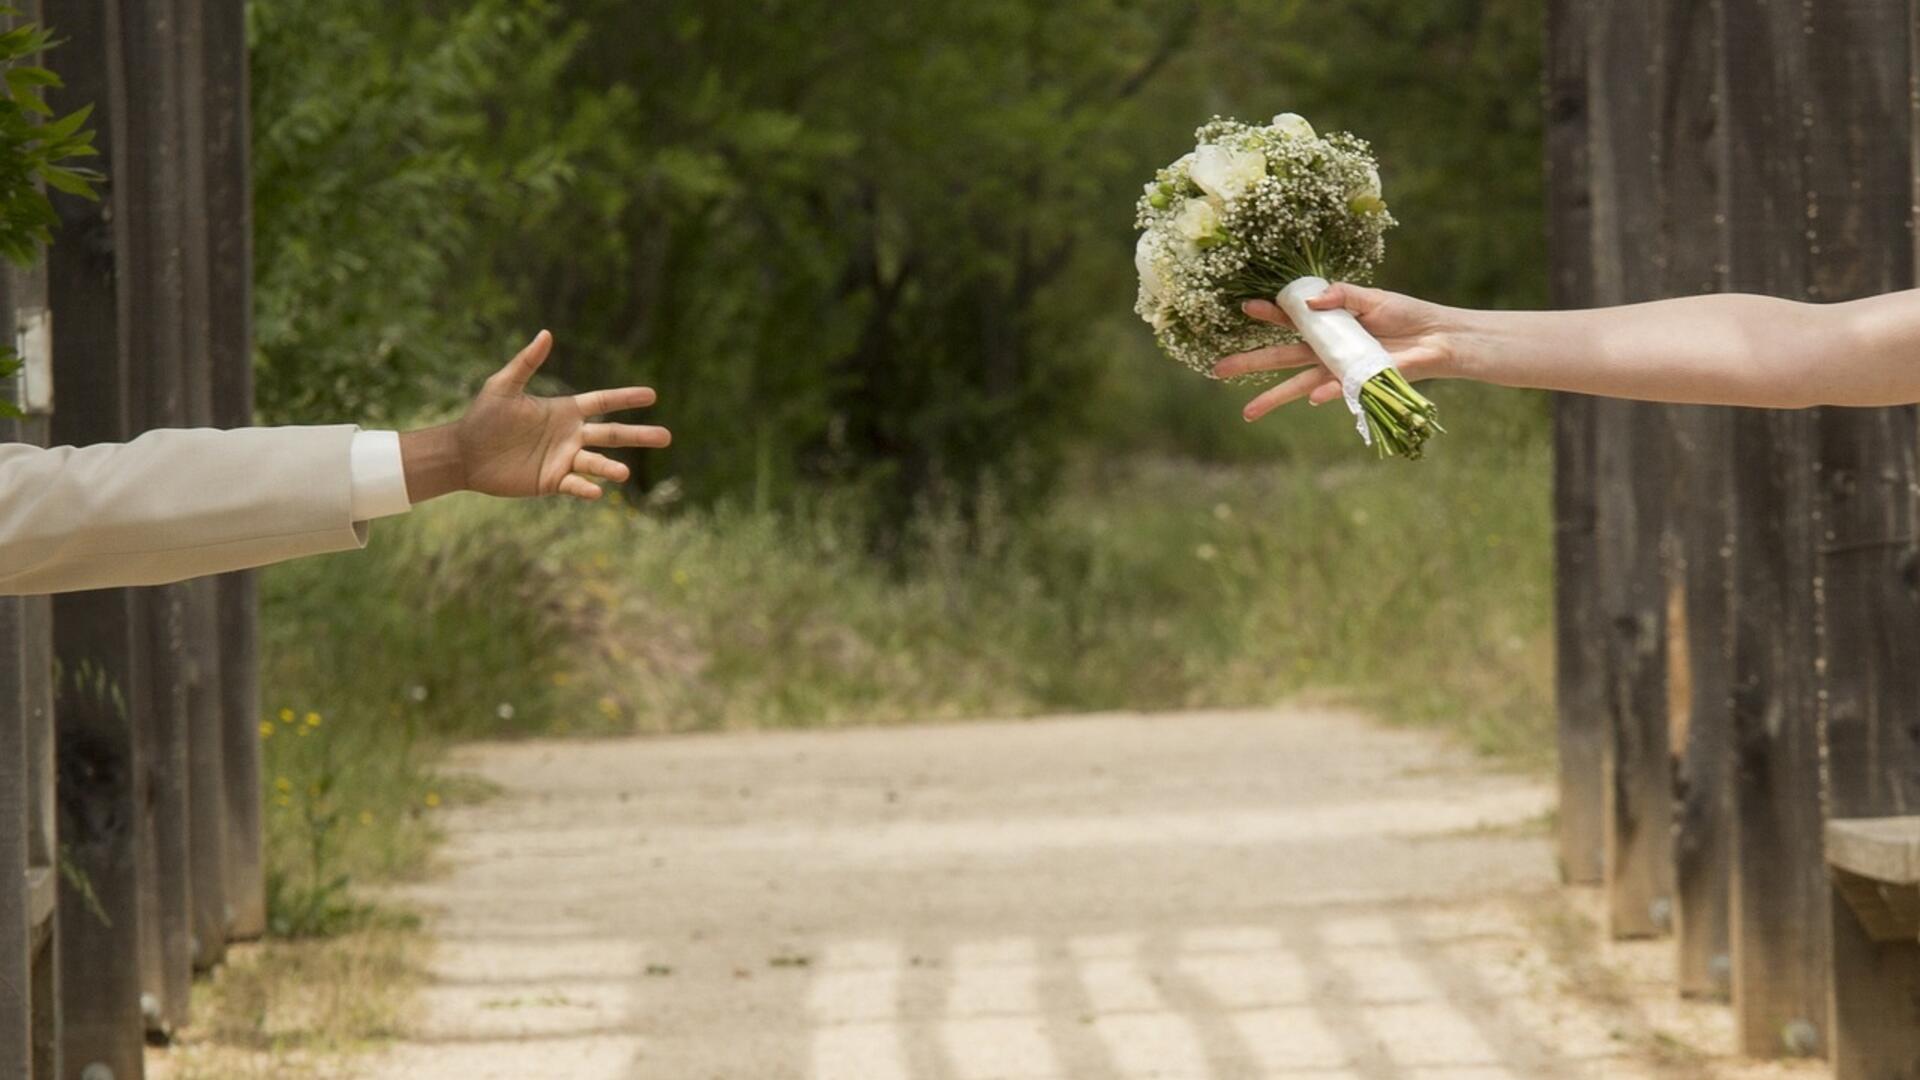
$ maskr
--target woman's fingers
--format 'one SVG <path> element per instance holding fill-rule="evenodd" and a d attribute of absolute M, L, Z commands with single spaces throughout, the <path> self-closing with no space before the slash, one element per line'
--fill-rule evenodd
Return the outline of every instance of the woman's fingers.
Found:
<path fill-rule="evenodd" d="M 1215 364 L 1211 374 L 1216 378 L 1229 378 L 1257 372 L 1288 370 L 1317 363 L 1318 359 L 1309 346 L 1302 343 L 1293 343 L 1266 347 L 1226 357 Z"/>
<path fill-rule="evenodd" d="M 575 395 L 572 400 L 585 416 L 597 416 L 625 410 L 650 407 L 657 401 L 657 395 L 651 388 L 634 386 L 585 392 Z"/>
<path fill-rule="evenodd" d="M 1309 404 L 1316 406 L 1323 405 L 1339 399 L 1343 396 L 1343 388 L 1339 383 L 1329 380 L 1328 382 L 1315 388 L 1308 396 Z"/>
<path fill-rule="evenodd" d="M 1307 306 L 1314 310 L 1332 310 L 1343 308 L 1363 319 L 1386 302 L 1388 294 L 1381 290 L 1336 281 L 1328 289 L 1307 301 Z"/>
<path fill-rule="evenodd" d="M 569 474 L 560 480 L 558 492 L 587 501 L 595 501 L 602 497 L 601 487 L 584 477 L 576 474 Z"/>
<path fill-rule="evenodd" d="M 1242 306 L 1243 312 L 1251 318 L 1283 327 L 1292 328 L 1291 321 L 1282 309 L 1275 303 L 1268 300 L 1257 299 L 1245 301 Z"/>
<path fill-rule="evenodd" d="M 660 426 L 610 423 L 589 423 L 582 426 L 582 440 L 584 445 L 596 447 L 631 447 L 664 448 L 671 444 L 671 434 L 669 430 Z"/>
<path fill-rule="evenodd" d="M 1280 406 L 1309 394 L 1324 385 L 1333 386 L 1337 392 L 1339 384 L 1324 367 L 1315 367 L 1300 372 L 1255 397 L 1243 408 L 1243 418 L 1252 423 Z"/>
<path fill-rule="evenodd" d="M 574 473 L 590 477 L 595 477 L 619 483 L 623 483 L 629 478 L 631 471 L 628 465 L 593 451 L 583 449 L 576 453 L 572 467 Z"/>

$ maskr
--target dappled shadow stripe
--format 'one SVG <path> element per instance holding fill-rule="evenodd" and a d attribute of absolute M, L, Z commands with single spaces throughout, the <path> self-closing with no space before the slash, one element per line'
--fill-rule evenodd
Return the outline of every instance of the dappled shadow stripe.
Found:
<path fill-rule="evenodd" d="M 1563 1055 L 1529 1026 L 1512 1017 L 1502 1006 L 1504 999 L 1468 964 L 1441 955 L 1439 946 L 1465 939 L 1443 938 L 1423 938 L 1411 915 L 1399 913 L 1387 917 L 1395 938 L 1394 947 L 1417 964 L 1443 992 L 1445 1001 L 1478 1032 L 1503 1066 L 1524 1077 L 1574 1077 L 1581 1074 L 1574 1069 L 1576 1060 Z"/>
<path fill-rule="evenodd" d="M 941 1027 L 954 982 L 951 972 L 951 956 L 946 946 L 930 938 L 909 934 L 903 942 L 905 956 L 898 986 L 898 1021 L 901 1046 L 908 1076 L 914 1080 L 960 1080 L 946 1053 Z M 839 1080 L 835 1078 L 814 1078 L 818 1080 Z"/>
<path fill-rule="evenodd" d="M 1080 965 L 1066 937 L 1045 938 L 1046 945 L 1039 950 L 1040 975 L 1036 993 L 1048 1035 L 1056 1048 L 1060 1062 L 1067 1075 L 1075 1077 L 1118 1076 L 1119 1071 L 1107 1045 L 1093 1028 L 1095 1009 L 1080 976 Z"/>
<path fill-rule="evenodd" d="M 1259 1062 L 1253 1049 L 1231 1023 L 1227 1003 L 1218 1000 L 1203 986 L 1185 972 L 1178 939 L 1186 928 L 1171 928 L 1149 936 L 1140 948 L 1140 969 L 1159 992 L 1169 1012 L 1187 1021 L 1193 1029 L 1210 1072 L 1219 1076 L 1242 1076 Z"/>
<path fill-rule="evenodd" d="M 1401 1080 L 1407 1073 L 1386 1054 L 1384 1042 L 1366 1021 L 1359 1000 L 1359 989 L 1345 972 L 1332 962 L 1321 934 L 1317 916 L 1303 911 L 1301 917 L 1280 920 L 1274 925 L 1280 936 L 1280 947 L 1297 958 L 1306 971 L 1312 992 L 1307 1004 L 1336 1039 L 1349 1060 L 1348 1073 L 1369 1080 Z"/>

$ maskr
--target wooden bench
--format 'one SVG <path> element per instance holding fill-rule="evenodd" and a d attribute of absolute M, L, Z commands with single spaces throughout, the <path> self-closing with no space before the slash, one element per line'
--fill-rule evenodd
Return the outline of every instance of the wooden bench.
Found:
<path fill-rule="evenodd" d="M 1920 816 L 1834 819 L 1826 827 L 1826 853 L 1833 890 L 1833 993 L 1834 1059 L 1838 1080 L 1920 1080 Z"/>

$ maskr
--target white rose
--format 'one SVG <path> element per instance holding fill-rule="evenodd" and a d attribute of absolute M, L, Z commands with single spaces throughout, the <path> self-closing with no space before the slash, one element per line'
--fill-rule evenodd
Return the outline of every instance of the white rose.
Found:
<path fill-rule="evenodd" d="M 1166 292 L 1165 283 L 1154 263 L 1150 234 L 1143 233 L 1136 246 L 1135 263 L 1142 288 L 1147 296 L 1157 302 L 1164 297 Z"/>
<path fill-rule="evenodd" d="M 1215 145 L 1199 147 L 1189 175 L 1196 185 L 1209 196 L 1222 201 L 1239 197 L 1266 175 L 1267 164 L 1264 156 L 1258 150 L 1237 150 Z"/>
<path fill-rule="evenodd" d="M 1284 136 L 1298 138 L 1311 139 L 1316 137 L 1316 133 L 1311 124 L 1300 114 L 1288 112 L 1277 115 L 1271 125 Z"/>
<path fill-rule="evenodd" d="M 1216 237 L 1221 225 L 1218 211 L 1208 199 L 1187 199 L 1174 221 L 1174 227 L 1182 237 L 1196 245 Z"/>
<path fill-rule="evenodd" d="M 1382 185 L 1380 176 L 1376 167 L 1370 165 L 1367 170 L 1367 178 L 1362 189 L 1362 193 L 1378 198 L 1382 197 Z"/>
<path fill-rule="evenodd" d="M 1366 177 L 1360 185 L 1350 192 L 1348 200 L 1349 206 L 1357 211 L 1365 213 L 1375 213 L 1385 209 L 1380 176 L 1376 167 L 1369 166 Z"/>

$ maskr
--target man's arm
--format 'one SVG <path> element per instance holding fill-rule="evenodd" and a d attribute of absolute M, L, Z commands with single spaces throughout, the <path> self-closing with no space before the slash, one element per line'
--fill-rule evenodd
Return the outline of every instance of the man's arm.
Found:
<path fill-rule="evenodd" d="M 359 432 L 351 426 L 150 432 L 127 444 L 44 450 L 24 445 L 0 445 L 0 596 L 162 583 L 360 546 L 366 541 L 366 521 L 454 491 L 471 490 L 505 497 L 564 493 L 585 499 L 599 498 L 598 480 L 625 481 L 628 468 L 588 447 L 665 447 L 671 436 L 659 427 L 592 421 L 596 415 L 653 404 L 653 391 L 632 387 L 549 399 L 528 396 L 525 386 L 552 349 L 545 332 L 487 383 L 460 421 L 404 434 Z"/>
<path fill-rule="evenodd" d="M 1386 345 L 1408 377 L 1463 377 L 1509 386 L 1541 388 L 1653 401 L 1795 408 L 1822 404 L 1868 406 L 1920 402 L 1920 291 L 1906 291 L 1852 302 L 1820 305 L 1749 295 L 1711 295 L 1581 311 L 1505 312 L 1450 308 L 1382 290 L 1338 284 L 1310 304 L 1322 310 L 1344 306 Z M 1339 397 L 1339 388 L 1302 346 L 1282 346 L 1226 359 L 1215 370 L 1223 377 L 1262 370 L 1306 369 L 1249 403 L 1247 419 L 1254 419 L 1284 402 L 1307 396 L 1315 405 Z M 1284 324 L 1285 317 L 1274 304 L 1251 302 L 1246 309 L 1252 317 Z"/>

